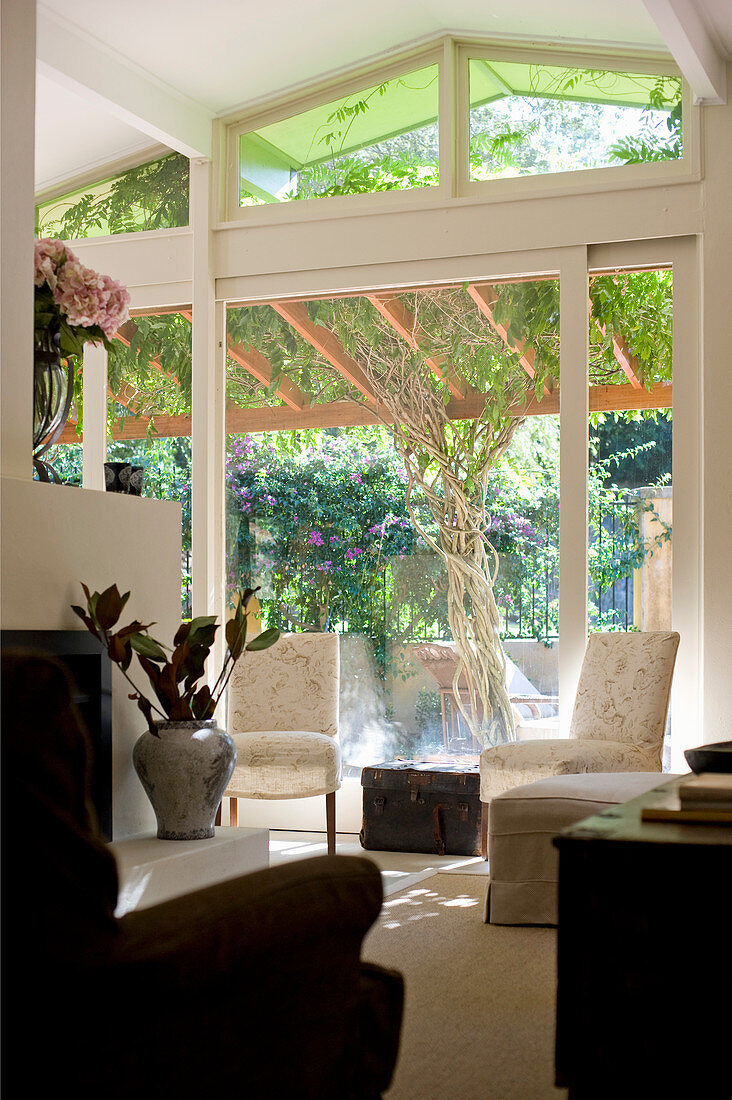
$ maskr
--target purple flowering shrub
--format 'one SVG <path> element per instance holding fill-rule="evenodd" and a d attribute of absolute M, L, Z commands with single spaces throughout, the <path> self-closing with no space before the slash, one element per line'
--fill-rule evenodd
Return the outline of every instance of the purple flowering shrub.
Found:
<path fill-rule="evenodd" d="M 241 576 L 257 577 L 262 586 L 262 604 L 267 624 L 324 629 L 345 629 L 383 640 L 392 594 L 390 563 L 413 553 L 417 539 L 405 507 L 405 476 L 397 455 L 377 436 L 359 438 L 345 431 L 338 436 L 324 435 L 319 446 L 310 446 L 294 454 L 280 448 L 268 437 L 237 436 L 231 438 L 227 464 L 227 532 L 230 584 L 234 585 Z"/>
<path fill-rule="evenodd" d="M 289 451 L 266 436 L 231 436 L 227 465 L 227 531 L 229 583 L 232 589 L 243 581 L 260 584 L 265 624 L 282 628 L 336 629 L 369 635 L 378 658 L 384 660 L 388 642 L 450 637 L 443 565 L 414 529 L 405 504 L 406 476 L 386 433 L 343 430 L 338 435 L 324 434 L 318 446 L 307 446 L 298 452 Z M 488 534 L 507 565 L 501 572 L 497 593 L 511 633 L 516 608 L 529 600 L 527 585 L 546 572 L 548 554 L 558 550 L 558 515 L 547 534 L 547 515 L 556 516 L 556 490 L 547 493 L 546 506 L 528 508 L 508 482 L 496 473 L 491 489 L 493 507 Z"/>

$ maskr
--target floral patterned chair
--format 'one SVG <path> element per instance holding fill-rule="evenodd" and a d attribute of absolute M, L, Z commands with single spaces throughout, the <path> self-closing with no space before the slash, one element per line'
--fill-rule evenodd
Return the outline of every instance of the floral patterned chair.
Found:
<path fill-rule="evenodd" d="M 273 647 L 263 652 L 249 652 L 235 666 L 229 686 L 228 707 L 228 731 L 237 749 L 237 761 L 225 796 L 230 798 L 230 822 L 238 822 L 236 799 L 241 798 L 285 799 L 325 795 L 328 851 L 335 852 L 335 791 L 341 787 L 341 751 L 337 740 L 339 707 L 339 640 L 336 634 L 304 633 L 283 635 Z"/>
<path fill-rule="evenodd" d="M 662 767 L 662 749 L 679 636 L 675 631 L 597 633 L 589 636 L 579 680 L 568 738 L 515 742 L 484 749 L 480 756 L 480 798 L 483 805 L 483 832 L 484 856 L 487 850 L 487 806 L 494 797 L 508 790 L 554 775 L 605 772 L 660 772 Z"/>

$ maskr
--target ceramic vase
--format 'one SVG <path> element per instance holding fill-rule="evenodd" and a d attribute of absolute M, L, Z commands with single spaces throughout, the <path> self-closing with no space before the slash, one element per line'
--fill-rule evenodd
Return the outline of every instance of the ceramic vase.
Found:
<path fill-rule="evenodd" d="M 133 754 L 134 767 L 155 812 L 158 838 L 170 840 L 193 840 L 213 837 L 215 816 L 236 762 L 236 750 L 232 739 L 212 721 L 175 721 L 155 723 L 157 736 L 147 730 L 135 743 Z"/>

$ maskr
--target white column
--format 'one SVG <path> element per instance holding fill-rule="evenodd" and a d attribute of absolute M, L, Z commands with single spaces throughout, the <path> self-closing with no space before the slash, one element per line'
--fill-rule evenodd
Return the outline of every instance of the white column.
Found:
<path fill-rule="evenodd" d="M 572 707 L 587 637 L 588 454 L 588 421 L 589 417 L 588 366 L 589 347 L 587 250 L 584 246 L 565 250 L 560 269 L 560 570 L 559 595 L 559 668 L 560 728 L 564 736 L 568 734 Z"/>
<path fill-rule="evenodd" d="M 107 450 L 107 402 L 106 398 L 107 382 L 107 352 L 103 345 L 86 343 L 84 347 L 83 372 L 83 457 L 82 482 L 84 489 L 105 490 L 104 467 Z"/>
<path fill-rule="evenodd" d="M 0 11 L 0 211 L 0 254 L 2 258 L 2 276 L 0 282 L 0 469 L 5 477 L 32 479 L 33 295 L 35 77 L 36 4 L 27 0 L 2 0 Z"/>
<path fill-rule="evenodd" d="M 225 379 L 225 304 L 216 302 L 210 224 L 211 166 L 208 160 L 191 161 L 191 223 L 193 231 L 192 422 L 192 604 L 194 616 L 216 614 L 223 624 L 224 605 L 224 545 Z M 212 668 L 218 670 L 223 649 L 223 628 L 218 633 L 219 647 Z"/>
<path fill-rule="evenodd" d="M 672 598 L 672 621 L 681 638 L 676 662 L 672 692 L 671 772 L 684 772 L 689 770 L 682 751 L 703 742 L 724 739 L 712 732 L 705 736 L 704 721 L 704 693 L 701 689 L 703 671 L 702 592 L 702 533 L 704 521 L 704 501 L 702 493 L 702 457 L 700 437 L 703 381 L 700 370 L 700 270 L 697 239 L 687 238 L 679 241 L 674 250 L 673 283 L 673 436 L 672 472 L 673 499 Z M 719 484 L 712 505 L 725 501 L 727 492 L 723 482 Z M 726 608 L 726 603 L 715 609 L 715 621 Z M 728 679 L 729 661 L 723 660 L 723 675 Z M 730 649 L 729 634 L 725 629 L 728 658 Z"/>

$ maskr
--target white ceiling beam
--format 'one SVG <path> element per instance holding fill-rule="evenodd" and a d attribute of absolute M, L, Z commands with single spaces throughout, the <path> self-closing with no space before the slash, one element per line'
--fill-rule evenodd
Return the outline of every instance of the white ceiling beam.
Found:
<path fill-rule="evenodd" d="M 185 156 L 211 158 L 213 113 L 175 91 L 151 75 L 39 4 L 38 8 L 36 53 L 38 69 L 50 79 L 102 107 L 115 117 Z"/>
<path fill-rule="evenodd" d="M 644 5 L 657 27 L 694 94 L 694 103 L 703 105 L 724 104 L 727 99 L 726 66 L 706 28 L 694 0 L 643 0 Z"/>

